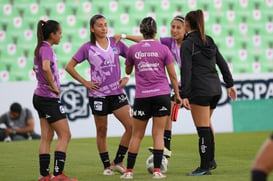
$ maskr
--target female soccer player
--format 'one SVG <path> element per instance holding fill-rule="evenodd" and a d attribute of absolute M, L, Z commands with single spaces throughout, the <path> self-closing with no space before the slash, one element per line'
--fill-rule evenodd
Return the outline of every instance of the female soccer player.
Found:
<path fill-rule="evenodd" d="M 97 135 L 96 137 L 97 141 L 97 145 L 101 160 L 103 162 L 104 168 L 103 175 L 113 175 L 113 171 L 117 171 L 124 174 L 125 168 L 122 163 L 124 157 L 127 151 L 132 132 L 132 125 L 131 110 L 126 96 L 123 92 L 123 89 L 128 82 L 129 78 L 128 76 L 121 78 L 119 55 L 126 57 L 128 48 L 123 42 L 115 43 L 115 39 L 111 37 L 107 37 L 107 33 L 108 29 L 107 25 L 107 21 L 103 15 L 94 15 L 90 21 L 90 40 L 82 45 L 66 66 L 66 71 L 74 78 L 85 86 L 89 91 L 89 103 L 95 120 Z M 110 162 L 106 140 L 107 136 L 107 116 L 112 112 L 124 127 L 125 131 L 122 137 L 114 160 L 110 166 Z M 91 67 L 91 81 L 85 80 L 75 69 L 76 65 L 83 62 L 84 60 L 88 61 Z"/>
<path fill-rule="evenodd" d="M 136 91 L 133 114 L 133 134 L 129 146 L 126 172 L 121 177 L 121 179 L 133 179 L 133 171 L 140 144 L 144 136 L 146 127 L 149 120 L 152 116 L 153 120 L 152 133 L 154 151 L 153 149 L 154 163 L 153 178 L 159 179 L 167 177 L 161 173 L 160 169 L 163 153 L 164 144 L 163 137 L 164 129 L 171 109 L 170 90 L 167 76 L 165 70 L 166 67 L 175 93 L 175 100 L 177 103 L 181 103 L 181 99 L 179 95 L 178 83 L 173 63 L 174 59 L 171 53 L 167 47 L 154 40 L 157 32 L 157 28 L 155 20 L 151 16 L 143 19 L 140 25 L 140 32 L 143 34 L 144 40 L 130 47 L 128 53 L 125 64 L 126 64 L 126 73 L 130 74 L 135 66 Z"/>
<path fill-rule="evenodd" d="M 44 21 L 40 20 L 37 27 L 37 45 L 34 54 L 34 69 L 38 83 L 33 96 L 33 104 L 39 115 L 41 130 L 41 139 L 39 149 L 40 177 L 39 175 L 38 181 L 57 181 L 61 180 L 66 181 L 77 181 L 77 179 L 72 179 L 65 175 L 63 173 L 66 157 L 67 147 L 71 137 L 71 135 L 68 123 L 64 109 L 60 101 L 60 86 L 56 55 L 55 54 L 51 46 L 59 44 L 62 34 L 62 29 L 60 24 L 53 20 Z M 54 171 L 51 177 L 49 173 L 50 159 L 50 147 L 54 134 L 56 132 L 58 139 L 55 147 L 54 162 Z"/>
<path fill-rule="evenodd" d="M 216 64 L 218 66 L 223 76 L 227 88 L 228 96 L 234 100 L 236 99 L 236 91 L 233 85 L 233 79 L 226 62 L 220 53 L 212 38 L 206 35 L 204 29 L 204 19 L 203 12 L 199 10 L 188 12 L 185 18 L 185 26 L 186 36 L 181 47 L 181 51 L 180 52 L 182 64 L 181 75 L 181 96 L 183 100 L 183 105 L 185 108 L 190 110 L 199 136 L 199 152 L 201 160 L 200 166 L 194 171 L 188 174 L 191 176 L 195 176 L 211 174 L 210 169 L 210 163 L 214 156 L 214 140 L 213 132 L 210 126 L 212 114 L 221 96 L 221 85 L 216 68 Z"/>
<path fill-rule="evenodd" d="M 171 27 L 170 31 L 171 37 L 163 37 L 156 39 L 159 42 L 167 46 L 171 52 L 176 61 L 178 65 L 179 69 L 181 69 L 180 49 L 184 36 L 185 33 L 184 28 L 184 17 L 183 17 L 179 15 L 175 16 L 171 22 Z M 171 116 L 169 116 L 165 127 L 164 136 L 164 155 L 168 158 L 172 157 L 171 156 L 171 145 L 172 127 L 172 123 Z M 135 42 L 139 42 L 144 39 L 143 36 L 130 35 L 118 34 L 117 34 L 113 36 L 115 37 L 116 41 L 119 41 L 122 37 Z M 172 112 L 174 104 L 175 104 L 174 99 L 174 95 L 170 98 L 172 99 L 171 106 L 171 114 L 172 116 Z M 153 152 L 153 147 L 150 147 L 149 150 Z M 180 85 L 180 80 L 179 82 L 179 87 Z"/>
<path fill-rule="evenodd" d="M 268 175 L 272 172 L 273 168 L 273 132 L 270 137 L 266 140 L 260 150 L 257 154 L 257 156 L 253 164 L 251 172 L 251 181 L 266 181 L 268 177 Z"/>

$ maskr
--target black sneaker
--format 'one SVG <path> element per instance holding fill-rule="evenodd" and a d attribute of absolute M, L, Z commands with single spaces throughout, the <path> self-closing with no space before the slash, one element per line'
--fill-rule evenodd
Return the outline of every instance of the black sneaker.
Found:
<path fill-rule="evenodd" d="M 213 170 L 217 168 L 217 164 L 215 160 L 211 160 L 213 161 L 210 161 L 210 170 Z"/>
<path fill-rule="evenodd" d="M 211 175 L 211 174 L 210 170 L 204 170 L 199 167 L 194 171 L 193 172 L 186 174 L 189 176 L 198 176 L 207 175 Z"/>

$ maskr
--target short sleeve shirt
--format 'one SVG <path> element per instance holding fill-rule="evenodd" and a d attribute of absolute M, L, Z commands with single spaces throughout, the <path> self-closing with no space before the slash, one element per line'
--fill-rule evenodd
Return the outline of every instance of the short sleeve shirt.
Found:
<path fill-rule="evenodd" d="M 124 92 L 119 86 L 121 75 L 120 63 L 119 56 L 123 56 L 125 58 L 127 54 L 128 48 L 124 43 L 120 41 L 116 44 L 114 38 L 110 37 L 108 40 L 108 48 L 104 49 L 99 46 L 99 44 L 93 45 L 89 42 L 84 43 L 72 58 L 79 63 L 83 62 L 84 60 L 88 60 L 90 67 L 90 80 L 93 82 L 98 82 L 100 87 L 97 91 L 89 91 L 89 97 L 97 97 L 114 95 L 118 95 Z"/>
<path fill-rule="evenodd" d="M 166 65 L 173 63 L 174 59 L 168 47 L 156 41 L 152 40 L 143 40 L 137 44 L 133 45 L 129 48 L 128 54 L 125 62 L 126 66 L 135 66 L 136 91 L 135 98 L 143 98 L 155 96 L 168 94 L 170 93 L 170 89 L 165 69 Z"/>
<path fill-rule="evenodd" d="M 19 115 L 18 119 L 12 120 L 10 117 L 10 112 L 8 112 L 0 116 L 0 123 L 4 123 L 6 126 L 6 127 L 14 129 L 26 127 L 27 123 L 27 122 L 29 119 L 33 119 L 33 118 L 32 114 L 30 110 L 26 108 L 27 109 L 22 109 L 20 116 Z"/>
<path fill-rule="evenodd" d="M 48 88 L 49 84 L 45 76 L 43 71 L 42 62 L 46 60 L 50 61 L 51 73 L 52 71 L 53 76 L 53 80 L 55 85 L 60 89 L 59 75 L 58 68 L 57 59 L 55 53 L 52 48 L 46 41 L 42 42 L 42 45 L 39 50 L 39 56 L 37 59 L 35 56 L 34 61 L 34 67 L 36 75 L 38 82 L 37 86 L 35 90 L 35 94 L 39 96 L 47 97 L 52 98 L 59 98 L 59 96 L 54 93 Z"/>

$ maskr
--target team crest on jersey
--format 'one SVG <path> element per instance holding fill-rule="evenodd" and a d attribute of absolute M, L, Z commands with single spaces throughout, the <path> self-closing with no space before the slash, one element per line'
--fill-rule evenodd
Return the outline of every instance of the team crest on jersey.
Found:
<path fill-rule="evenodd" d="M 118 54 L 118 49 L 116 48 L 112 48 L 112 50 L 114 54 Z"/>
<path fill-rule="evenodd" d="M 69 84 L 65 84 L 61 85 L 62 92 L 61 97 L 61 101 L 64 107 L 64 109 L 67 114 L 67 116 L 70 121 L 74 121 L 78 118 L 88 118 L 90 113 L 89 108 L 88 92 L 86 88 L 83 86 L 79 84 L 76 84 L 72 82 L 67 83 Z"/>

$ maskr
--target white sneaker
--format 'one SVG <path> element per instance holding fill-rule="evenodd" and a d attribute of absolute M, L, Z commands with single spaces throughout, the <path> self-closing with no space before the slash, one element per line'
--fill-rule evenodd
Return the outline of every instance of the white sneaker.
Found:
<path fill-rule="evenodd" d="M 104 168 L 103 175 L 107 176 L 114 175 L 114 173 L 109 167 L 105 169 Z"/>
<path fill-rule="evenodd" d="M 164 146 L 164 150 L 163 155 L 168 158 L 172 157 L 171 156 L 172 151 L 168 149 L 165 147 Z"/>
<path fill-rule="evenodd" d="M 165 147 L 164 148 L 163 154 L 166 158 L 170 158 L 172 153 L 172 151 Z M 153 147 L 149 147 L 148 149 L 152 154 L 153 152 Z"/>
<path fill-rule="evenodd" d="M 5 137 L 6 138 L 2 141 L 7 142 L 11 142 L 12 140 L 10 136 L 9 136 Z"/>
<path fill-rule="evenodd" d="M 153 177 L 151 178 L 156 179 L 165 179 L 166 177 L 166 175 L 165 175 L 160 172 L 153 172 Z"/>
<path fill-rule="evenodd" d="M 127 171 L 129 172 L 125 172 L 122 176 L 121 174 L 120 179 L 133 179 L 133 172 Z"/>
<path fill-rule="evenodd" d="M 113 161 L 110 166 L 110 169 L 115 172 L 119 172 L 121 174 L 125 173 L 126 168 L 124 166 L 122 162 L 117 164 L 113 164 L 115 163 Z"/>

